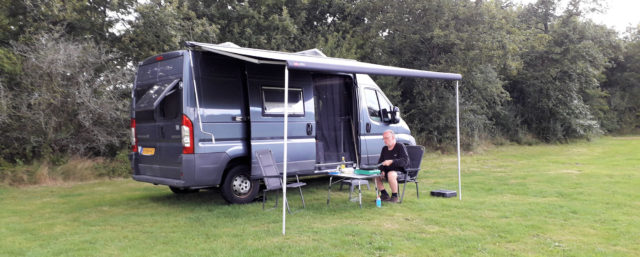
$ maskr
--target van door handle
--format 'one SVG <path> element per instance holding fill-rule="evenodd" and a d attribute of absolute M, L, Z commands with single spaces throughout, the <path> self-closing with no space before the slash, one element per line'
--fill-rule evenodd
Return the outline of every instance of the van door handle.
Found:
<path fill-rule="evenodd" d="M 366 133 L 370 133 L 371 129 L 371 124 L 370 123 L 366 123 Z"/>
<path fill-rule="evenodd" d="M 306 127 L 306 131 L 307 135 L 310 135 L 308 136 L 312 135 L 313 130 L 313 126 L 312 123 L 307 123 Z"/>

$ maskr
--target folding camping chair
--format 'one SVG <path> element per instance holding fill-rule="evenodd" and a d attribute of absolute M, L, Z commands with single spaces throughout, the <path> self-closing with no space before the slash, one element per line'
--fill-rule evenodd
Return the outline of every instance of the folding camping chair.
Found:
<path fill-rule="evenodd" d="M 269 191 L 282 190 L 282 175 L 279 171 L 273 158 L 271 150 L 265 149 L 256 151 L 256 156 L 264 181 L 266 187 L 263 191 L 263 211 L 265 206 L 266 196 L 266 192 Z M 298 175 L 296 175 L 296 182 L 294 183 L 286 184 L 287 188 L 298 188 L 303 204 L 303 208 L 306 208 L 305 203 L 301 188 L 307 184 L 299 181 Z M 291 213 L 289 206 L 288 201 L 285 202 L 288 212 Z M 278 201 L 278 197 L 276 197 L 275 205 L 274 208 L 277 207 Z"/>
<path fill-rule="evenodd" d="M 419 194 L 418 181 L 417 179 L 423 155 L 425 150 L 423 146 L 417 145 L 414 146 L 410 145 L 405 147 L 409 156 L 409 164 L 407 168 L 403 171 L 399 173 L 397 178 L 398 182 L 404 184 L 403 187 L 402 194 L 400 199 L 400 203 L 402 202 L 406 189 L 406 184 L 411 182 L 415 182 L 416 186 L 416 190 L 417 198 L 419 198 Z"/>

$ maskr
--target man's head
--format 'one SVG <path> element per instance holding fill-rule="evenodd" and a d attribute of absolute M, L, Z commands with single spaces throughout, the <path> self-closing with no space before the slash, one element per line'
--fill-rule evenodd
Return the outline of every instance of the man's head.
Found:
<path fill-rule="evenodd" d="M 396 143 L 395 133 L 391 130 L 386 130 L 383 134 L 383 139 L 384 143 L 388 148 L 392 148 Z"/>

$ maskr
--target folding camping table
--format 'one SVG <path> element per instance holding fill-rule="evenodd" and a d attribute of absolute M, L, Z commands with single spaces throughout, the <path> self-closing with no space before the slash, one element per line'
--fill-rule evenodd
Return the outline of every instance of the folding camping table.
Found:
<path fill-rule="evenodd" d="M 379 176 L 379 174 L 375 174 L 365 175 L 357 174 L 335 173 L 330 173 L 328 174 L 330 177 L 328 190 L 327 205 L 331 204 L 330 203 L 330 194 L 332 185 L 340 182 L 346 179 L 350 179 L 365 180 L 377 177 Z M 357 200 L 359 203 L 361 209 L 362 207 L 362 199 L 361 186 L 359 182 L 358 187 L 358 194 L 357 198 L 352 198 L 348 200 L 353 201 Z M 333 182 L 333 181 L 334 176 L 335 177 L 339 178 L 337 181 Z M 377 186 L 376 187 L 376 196 L 378 192 Z"/>

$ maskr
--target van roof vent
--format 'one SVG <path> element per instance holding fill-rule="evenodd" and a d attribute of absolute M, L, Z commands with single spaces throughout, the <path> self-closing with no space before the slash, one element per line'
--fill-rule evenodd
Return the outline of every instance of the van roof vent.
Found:
<path fill-rule="evenodd" d="M 231 42 L 225 42 L 223 43 L 217 44 L 218 46 L 227 47 L 239 48 L 241 47 Z"/>
<path fill-rule="evenodd" d="M 296 52 L 296 54 L 306 55 L 309 56 L 326 57 L 327 57 L 323 52 L 316 48 L 312 48 L 314 49 L 303 50 L 305 51 Z"/>

